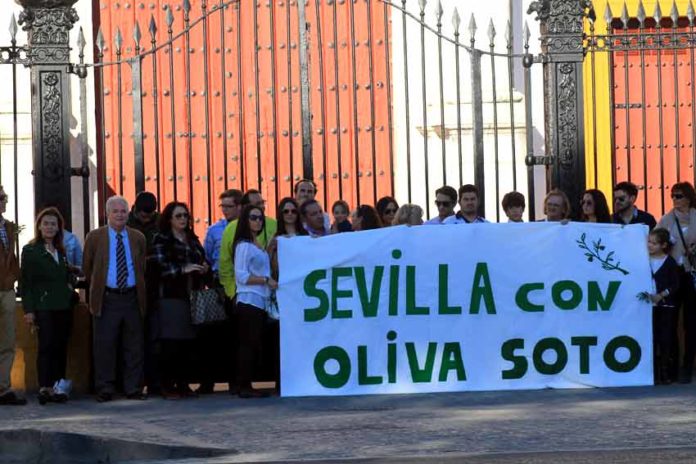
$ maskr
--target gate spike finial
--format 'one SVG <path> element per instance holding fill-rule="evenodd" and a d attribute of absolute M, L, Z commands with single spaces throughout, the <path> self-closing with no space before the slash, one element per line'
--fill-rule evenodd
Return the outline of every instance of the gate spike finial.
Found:
<path fill-rule="evenodd" d="M 610 26 L 613 20 L 614 16 L 609 4 L 609 2 L 608 1 L 605 8 L 604 17 L 605 21 L 608 27 Z"/>
<path fill-rule="evenodd" d="M 120 53 L 123 42 L 123 38 L 119 27 L 118 26 L 115 35 L 114 42 L 116 49 L 117 53 Z"/>
<path fill-rule="evenodd" d="M 687 16 L 689 20 L 690 26 L 694 26 L 694 19 L 696 16 L 696 12 L 694 9 L 692 1 L 690 0 L 688 5 L 687 12 Z"/>
<path fill-rule="evenodd" d="M 511 46 L 513 37 L 512 36 L 512 29 L 511 22 L 509 19 L 506 24 L 505 37 L 507 46 L 509 47 Z"/>
<path fill-rule="evenodd" d="M 419 0 L 419 4 L 421 16 L 422 14 L 423 16 L 424 12 L 427 2 L 427 0 Z"/>
<path fill-rule="evenodd" d="M 471 43 L 475 41 L 475 34 L 477 30 L 477 26 L 475 18 L 473 13 L 472 12 L 470 19 L 468 28 L 470 35 L 471 39 Z"/>
<path fill-rule="evenodd" d="M 524 48 L 527 49 L 529 48 L 529 42 L 531 35 L 528 23 L 529 22 L 525 21 L 524 30 L 523 29 L 524 43 Z"/>
<path fill-rule="evenodd" d="M 678 9 L 676 3 L 676 1 L 673 1 L 673 4 L 670 13 L 670 17 L 672 21 L 672 27 L 675 28 L 677 27 L 677 23 L 679 18 L 679 14 Z"/>
<path fill-rule="evenodd" d="M 621 20 L 623 24 L 623 29 L 628 29 L 628 27 L 629 17 L 626 3 L 624 2 L 621 15 Z"/>
<path fill-rule="evenodd" d="M 14 43 L 16 41 L 16 37 L 18 30 L 18 28 L 16 20 L 14 13 L 13 12 L 10 22 L 9 30 L 11 35 L 11 39 Z"/>
<path fill-rule="evenodd" d="M 77 44 L 79 51 L 79 53 L 82 57 L 84 54 L 84 50 L 86 46 L 86 42 L 83 30 L 82 26 L 81 28 L 80 26 L 77 40 Z"/>
<path fill-rule="evenodd" d="M 151 14 L 151 16 L 149 24 L 149 31 L 153 42 L 155 40 L 157 31 L 157 26 L 154 17 L 155 16 Z"/>
<path fill-rule="evenodd" d="M 488 28 L 487 32 L 490 42 L 491 46 L 494 46 L 494 42 L 496 34 L 496 30 L 493 22 L 491 17 Z"/>
<path fill-rule="evenodd" d="M 458 12 L 458 10 L 455 6 L 452 18 L 452 24 L 454 28 L 455 34 L 455 35 L 459 35 L 459 30 L 461 22 L 461 18 Z"/>
<path fill-rule="evenodd" d="M 99 54 L 103 54 L 103 53 L 105 46 L 105 41 L 101 26 L 100 26 L 98 30 L 97 36 L 96 39 L 96 46 L 99 52 Z"/>
<path fill-rule="evenodd" d="M 662 18 L 662 13 L 659 2 L 656 2 L 656 5 L 654 10 L 653 17 L 656 23 L 656 27 L 658 28 L 662 27 L 660 23 Z"/>
<path fill-rule="evenodd" d="M 645 10 L 642 0 L 640 0 L 639 3 L 636 16 L 640 23 L 640 26 L 643 27 L 645 21 L 647 16 Z"/>
<path fill-rule="evenodd" d="M 166 17 L 165 15 L 166 24 L 170 30 L 174 22 L 174 18 L 171 7 L 167 5 L 166 10 Z"/>
<path fill-rule="evenodd" d="M 441 25 L 441 19 L 443 15 L 443 10 L 441 0 L 437 0 L 435 11 L 438 27 L 442 26 Z"/>
<path fill-rule="evenodd" d="M 183 10 L 187 16 L 191 9 L 191 5 L 189 0 L 183 0 Z"/>
<path fill-rule="evenodd" d="M 139 20 L 138 22 L 136 19 L 133 33 L 133 37 L 136 47 L 140 48 L 139 47 L 142 36 L 139 24 Z"/>

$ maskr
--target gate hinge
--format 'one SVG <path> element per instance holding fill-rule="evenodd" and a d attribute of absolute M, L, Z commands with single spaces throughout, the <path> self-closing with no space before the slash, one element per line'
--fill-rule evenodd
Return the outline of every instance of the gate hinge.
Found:
<path fill-rule="evenodd" d="M 527 166 L 544 165 L 548 166 L 554 164 L 555 157 L 551 155 L 534 155 L 530 154 L 525 157 L 525 163 Z"/>

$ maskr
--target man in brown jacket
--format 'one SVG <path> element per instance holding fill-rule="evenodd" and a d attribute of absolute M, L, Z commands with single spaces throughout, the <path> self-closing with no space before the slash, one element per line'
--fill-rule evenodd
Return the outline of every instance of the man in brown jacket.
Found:
<path fill-rule="evenodd" d="M 112 196 L 106 201 L 107 225 L 90 232 L 85 239 L 83 270 L 89 285 L 90 311 L 93 316 L 93 341 L 95 380 L 98 402 L 110 401 L 115 391 L 117 350 L 120 338 L 122 348 L 124 393 L 128 399 L 145 399 L 142 388 L 144 346 L 143 319 L 146 302 L 145 274 L 146 252 L 146 240 L 142 233 L 126 226 L 129 210 L 127 201 L 122 196 Z"/>
<path fill-rule="evenodd" d="M 1 185 L 0 188 L 0 405 L 6 404 L 11 405 L 21 405 L 26 404 L 26 400 L 11 389 L 10 376 L 14 359 L 16 338 L 15 329 L 15 321 L 16 301 L 14 285 L 20 275 L 18 259 L 15 254 L 15 245 L 17 230 L 15 224 L 3 218 L 6 208 L 8 196 Z"/>

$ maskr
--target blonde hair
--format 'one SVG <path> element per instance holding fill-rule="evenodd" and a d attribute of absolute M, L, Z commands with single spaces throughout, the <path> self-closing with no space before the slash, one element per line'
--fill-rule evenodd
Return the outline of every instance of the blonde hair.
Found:
<path fill-rule="evenodd" d="M 400 206 L 396 213 L 392 223 L 392 225 L 421 225 L 423 222 L 423 211 L 421 207 L 417 205 L 413 204 L 405 204 Z"/>

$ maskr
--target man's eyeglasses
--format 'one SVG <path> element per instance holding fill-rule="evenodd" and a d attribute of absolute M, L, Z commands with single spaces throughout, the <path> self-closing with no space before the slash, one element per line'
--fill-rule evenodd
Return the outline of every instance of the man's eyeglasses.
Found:
<path fill-rule="evenodd" d="M 237 206 L 237 204 L 220 204 L 220 207 L 224 209 L 232 208 L 236 208 Z"/>
<path fill-rule="evenodd" d="M 263 220 L 263 216 L 262 215 L 252 214 L 250 215 L 249 216 L 249 220 L 252 221 L 259 221 L 259 222 Z"/>
<path fill-rule="evenodd" d="M 188 213 L 178 213 L 172 216 L 177 219 L 187 219 L 190 217 Z"/>
<path fill-rule="evenodd" d="M 627 197 L 620 197 L 618 196 L 614 198 L 614 202 L 623 202 L 627 200 Z"/>
<path fill-rule="evenodd" d="M 286 214 L 298 214 L 298 213 L 297 209 L 285 209 L 281 211 L 283 212 L 281 213 Z"/>
<path fill-rule="evenodd" d="M 447 201 L 435 201 L 436 206 L 439 207 L 444 207 L 446 208 L 451 206 L 452 204 L 451 202 Z"/>
<path fill-rule="evenodd" d="M 684 194 L 676 193 L 674 194 L 672 194 L 671 197 L 674 200 L 679 200 L 684 198 L 685 196 Z"/>

